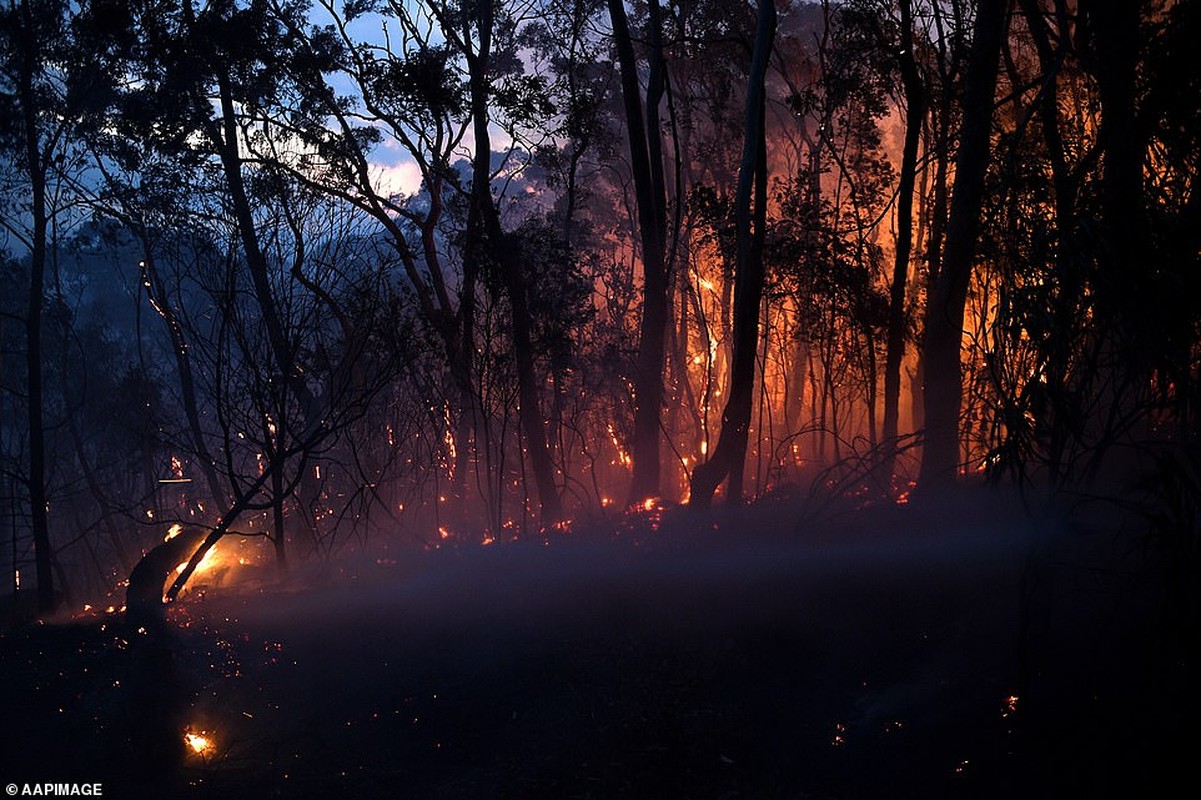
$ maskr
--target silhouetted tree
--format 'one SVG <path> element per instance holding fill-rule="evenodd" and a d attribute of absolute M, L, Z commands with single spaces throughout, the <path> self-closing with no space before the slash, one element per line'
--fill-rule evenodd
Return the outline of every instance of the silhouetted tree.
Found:
<path fill-rule="evenodd" d="M 929 488 L 953 481 L 959 462 L 959 423 L 962 394 L 962 369 L 960 357 L 965 304 L 976 251 L 985 177 L 991 150 L 991 134 L 997 71 L 1008 8 L 1007 0 L 982 0 L 977 7 L 963 103 L 963 120 L 945 249 L 939 273 L 932 277 L 932 289 L 927 301 L 924 347 L 926 389 L 924 398 L 926 428 L 920 481 Z"/>
<path fill-rule="evenodd" d="M 745 134 L 735 205 L 737 251 L 734 323 L 734 343 L 729 396 L 722 416 L 722 433 L 711 457 L 695 469 L 692 475 L 690 505 L 707 507 L 719 483 L 728 476 L 726 498 L 732 504 L 741 503 L 748 432 L 751 418 L 762 294 L 765 274 L 763 250 L 766 235 L 768 174 L 765 117 L 767 67 L 774 41 L 777 16 L 773 0 L 760 0 L 753 46 L 747 98 Z"/>

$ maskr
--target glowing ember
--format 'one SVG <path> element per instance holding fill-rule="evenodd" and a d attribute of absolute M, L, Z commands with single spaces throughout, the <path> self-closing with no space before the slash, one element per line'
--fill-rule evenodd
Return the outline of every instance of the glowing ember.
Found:
<path fill-rule="evenodd" d="M 617 454 L 619 462 L 624 466 L 628 468 L 632 466 L 632 458 L 623 448 L 612 423 L 607 426 L 608 434 Z"/>
<path fill-rule="evenodd" d="M 205 732 L 195 733 L 187 730 L 184 735 L 185 744 L 197 755 L 203 755 L 211 752 L 213 745 L 212 741 Z"/>
<path fill-rule="evenodd" d="M 163 542 L 169 541 L 179 535 L 182 530 L 182 525 L 176 523 L 169 528 Z"/>
<path fill-rule="evenodd" d="M 657 497 L 652 497 L 644 500 L 640 505 L 641 510 L 646 512 L 661 511 L 664 509 L 661 498 Z"/>

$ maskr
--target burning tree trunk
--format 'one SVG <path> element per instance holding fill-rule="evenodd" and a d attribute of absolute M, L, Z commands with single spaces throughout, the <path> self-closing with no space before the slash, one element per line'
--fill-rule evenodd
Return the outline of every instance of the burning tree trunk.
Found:
<path fill-rule="evenodd" d="M 765 235 L 767 195 L 767 168 L 765 122 L 766 71 L 776 29 L 776 12 L 773 0 L 760 0 L 747 97 L 745 134 L 735 206 L 737 246 L 733 353 L 729 397 L 723 413 L 722 429 L 718 444 L 711 458 L 697 467 L 692 476 L 690 504 L 702 508 L 708 506 L 718 485 L 728 475 L 727 500 L 734 504 L 741 500 L 744 468 L 752 404 L 760 309 L 764 277 L 763 247 Z M 754 217 L 752 221 L 752 188 L 754 192 Z"/>
<path fill-rule="evenodd" d="M 635 405 L 632 448 L 633 470 L 628 502 L 634 504 L 660 494 L 660 415 L 663 402 L 663 375 L 668 317 L 668 285 L 666 260 L 666 197 L 659 129 L 658 107 L 665 88 L 659 0 L 650 0 L 651 63 L 646 100 L 646 120 L 644 125 L 638 74 L 628 22 L 622 0 L 607 0 L 620 69 L 641 240 L 644 281 L 643 308 L 635 381 Z"/>
<path fill-rule="evenodd" d="M 975 255 L 986 172 L 990 156 L 990 135 L 999 58 L 1008 5 L 1006 0 L 981 0 L 978 6 L 966 79 L 961 140 L 955 171 L 955 184 L 947 230 L 946 244 L 940 272 L 932 283 L 927 305 L 924 349 L 926 384 L 924 396 L 926 431 L 920 481 L 925 487 L 953 482 L 959 459 L 959 415 L 962 391 L 962 368 L 960 356 L 966 298 Z"/>

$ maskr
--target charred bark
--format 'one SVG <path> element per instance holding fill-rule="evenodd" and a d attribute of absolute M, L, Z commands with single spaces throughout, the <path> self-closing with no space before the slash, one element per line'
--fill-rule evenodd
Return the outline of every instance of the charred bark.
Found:
<path fill-rule="evenodd" d="M 184 531 L 151 549 L 134 567 L 130 573 L 126 596 L 126 618 L 131 627 L 158 628 L 165 622 L 166 605 L 164 587 L 172 572 L 181 564 L 186 563 L 205 539 L 205 532 L 201 530 Z"/>

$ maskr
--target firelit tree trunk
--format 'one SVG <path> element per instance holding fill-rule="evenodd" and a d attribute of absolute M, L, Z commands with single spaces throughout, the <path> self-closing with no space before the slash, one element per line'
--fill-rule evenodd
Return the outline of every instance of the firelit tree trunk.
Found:
<path fill-rule="evenodd" d="M 663 402 L 663 374 L 668 316 L 668 288 L 665 252 L 666 203 L 658 122 L 658 107 L 665 85 L 658 0 L 651 0 L 651 66 L 646 103 L 648 117 L 644 125 L 638 74 L 628 22 L 622 0 L 608 0 L 621 77 L 623 104 L 626 116 L 641 242 L 644 279 L 643 309 L 635 377 L 635 402 L 632 451 L 633 467 L 628 503 L 633 505 L 660 493 L 660 415 Z"/>
<path fill-rule="evenodd" d="M 512 341 L 517 371 L 519 404 L 519 419 L 540 502 L 540 523 L 544 528 L 562 521 L 562 510 L 541 409 L 532 339 L 532 324 L 519 256 L 503 229 L 490 187 L 491 161 L 488 97 L 493 15 L 491 0 L 481 0 L 475 7 L 477 38 L 475 50 L 464 48 L 468 66 L 475 144 L 471 206 L 469 210 L 468 233 L 472 248 L 478 248 L 481 241 L 486 242 L 490 256 L 497 260 L 510 303 Z"/>
<path fill-rule="evenodd" d="M 926 488 L 953 482 L 959 462 L 959 417 L 962 389 L 962 370 L 960 354 L 966 298 L 976 250 L 986 172 L 990 157 L 990 135 L 1000 49 L 1007 13 L 1007 0 L 981 0 L 977 7 L 972 46 L 967 70 L 962 126 L 953 193 L 941 270 L 932 284 L 927 304 L 924 349 L 926 383 L 924 397 L 926 428 L 920 482 Z"/>
<path fill-rule="evenodd" d="M 767 196 L 767 173 L 765 119 L 765 76 L 776 30 L 776 12 L 773 0 L 760 0 L 747 95 L 745 133 L 735 205 L 737 249 L 734 307 L 734 337 L 729 398 L 724 409 L 721 435 L 711 458 L 697 467 L 692 476 L 690 504 L 701 509 L 708 506 L 718 485 L 728 476 L 726 500 L 733 504 L 741 501 L 748 434 L 752 405 L 760 310 L 764 278 L 763 248 L 765 233 Z M 752 221 L 752 189 L 754 202 Z"/>
<path fill-rule="evenodd" d="M 913 51 L 913 24 L 910 0 L 900 0 L 901 19 L 900 46 L 898 56 L 906 109 L 905 131 L 901 165 L 897 193 L 897 234 L 890 297 L 884 382 L 883 439 L 888 450 L 885 473 L 891 473 L 898 426 L 901 367 L 904 356 L 906 320 L 905 307 L 906 288 L 912 248 L 913 208 L 919 143 L 925 119 L 926 95 Z"/>

